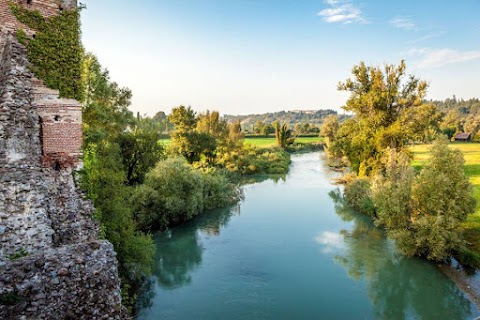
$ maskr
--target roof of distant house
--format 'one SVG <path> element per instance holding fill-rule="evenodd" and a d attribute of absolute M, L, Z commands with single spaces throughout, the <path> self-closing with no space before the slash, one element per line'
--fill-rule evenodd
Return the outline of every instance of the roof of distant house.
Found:
<path fill-rule="evenodd" d="M 470 137 L 470 133 L 466 132 L 468 133 L 460 133 L 458 134 L 453 138 L 458 139 L 468 139 Z"/>

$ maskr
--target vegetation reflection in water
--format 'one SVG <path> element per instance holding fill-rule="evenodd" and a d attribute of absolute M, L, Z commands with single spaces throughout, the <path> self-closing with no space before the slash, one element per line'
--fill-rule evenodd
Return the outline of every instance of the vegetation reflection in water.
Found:
<path fill-rule="evenodd" d="M 335 203 L 335 211 L 343 221 L 353 221 L 353 228 L 348 231 L 343 229 L 341 233 L 344 239 L 345 249 L 342 253 L 335 255 L 334 259 L 347 270 L 349 276 L 355 280 L 364 279 L 368 282 L 369 296 L 374 306 L 376 318 L 383 319 L 466 319 L 473 314 L 471 303 L 452 281 L 441 281 L 443 276 L 430 264 L 415 258 L 407 258 L 395 251 L 394 244 L 386 239 L 383 230 L 374 227 L 372 219 L 354 212 L 345 202 L 339 189 L 330 192 L 331 197 Z M 429 299 L 432 292 L 436 293 L 435 298 Z M 424 268 L 431 269 L 431 272 L 425 272 Z"/>
<path fill-rule="evenodd" d="M 298 319 L 321 318 L 338 319 L 351 318 L 376 319 L 471 319 L 478 315 L 477 310 L 457 287 L 431 264 L 422 260 L 405 258 L 397 253 L 392 242 L 385 239 L 382 230 L 375 228 L 371 220 L 354 212 L 345 205 L 340 191 L 327 183 L 332 176 L 316 156 L 313 163 L 311 154 L 294 156 L 292 170 L 288 177 L 277 177 L 277 182 L 265 181 L 263 176 L 247 187 L 244 203 L 238 206 L 205 214 L 181 226 L 156 234 L 155 239 L 157 248 L 155 268 L 150 290 L 143 297 L 139 319 L 266 319 L 288 319 L 294 316 Z M 294 215 L 278 212 L 288 202 Z M 280 233 L 290 221 L 291 228 L 287 234 Z M 244 245 L 248 240 L 254 244 L 248 251 Z M 251 207 L 258 208 L 253 215 L 248 201 L 255 201 Z M 299 243 L 292 251 L 288 243 Z M 258 200 L 270 202 L 262 205 Z M 300 186 L 308 181 L 309 186 Z M 252 254 L 256 249 L 258 256 Z"/>

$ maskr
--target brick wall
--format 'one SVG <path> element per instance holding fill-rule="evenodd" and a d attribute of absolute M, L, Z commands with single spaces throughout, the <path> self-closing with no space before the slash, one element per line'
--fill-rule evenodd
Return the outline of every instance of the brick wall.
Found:
<path fill-rule="evenodd" d="M 37 111 L 41 119 L 42 130 L 41 135 L 43 155 L 55 158 L 58 156 L 62 156 L 66 155 L 75 158 L 81 155 L 82 139 L 82 113 L 81 106 L 77 105 L 73 106 L 52 105 L 50 106 L 37 106 Z"/>
<path fill-rule="evenodd" d="M 29 1 L 25 0 L 10 0 L 14 3 L 22 6 L 31 10 L 35 10 L 39 11 L 42 15 L 46 17 L 50 17 L 58 14 L 62 6 L 61 2 L 54 0 L 33 0 Z M 0 0 L 0 27 L 8 29 L 12 29 L 16 30 L 20 28 L 24 29 L 28 29 L 24 25 L 17 21 L 11 12 L 9 5 L 7 0 Z"/>

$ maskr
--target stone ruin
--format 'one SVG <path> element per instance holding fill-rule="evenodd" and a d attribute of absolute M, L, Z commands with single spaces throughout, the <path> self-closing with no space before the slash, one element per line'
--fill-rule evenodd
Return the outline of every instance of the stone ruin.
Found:
<path fill-rule="evenodd" d="M 112 245 L 107 241 L 98 239 L 98 227 L 91 217 L 93 209 L 76 184 L 73 171 L 81 165 L 82 125 L 82 113 L 81 104 L 74 100 L 59 97 L 59 92 L 48 88 L 29 71 L 29 64 L 25 47 L 18 42 L 15 33 L 19 28 L 26 29 L 12 14 L 7 0 L 0 0 L 0 319 L 123 319 L 127 317 L 121 304 L 120 285 L 116 255 Z M 16 0 L 12 2 L 33 10 L 37 10 L 48 18 L 62 11 L 76 8 L 76 0 Z M 30 34 L 34 34 L 33 30 L 26 30 Z"/>

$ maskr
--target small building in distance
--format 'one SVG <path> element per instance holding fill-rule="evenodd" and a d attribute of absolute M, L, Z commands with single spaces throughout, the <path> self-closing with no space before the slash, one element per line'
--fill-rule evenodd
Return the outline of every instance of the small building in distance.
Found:
<path fill-rule="evenodd" d="M 454 137 L 454 141 L 461 142 L 466 142 L 471 140 L 471 133 L 467 133 L 469 132 L 465 133 L 460 133 L 458 134 Z"/>

